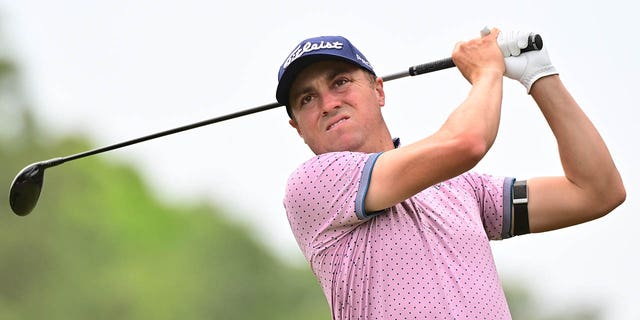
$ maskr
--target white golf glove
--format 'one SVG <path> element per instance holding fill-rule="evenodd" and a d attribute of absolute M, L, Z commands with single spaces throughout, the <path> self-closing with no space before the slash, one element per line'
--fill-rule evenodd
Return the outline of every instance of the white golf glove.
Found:
<path fill-rule="evenodd" d="M 502 52 L 504 57 L 516 56 L 520 55 L 522 49 L 526 48 L 528 44 L 528 40 L 531 33 L 518 31 L 513 32 L 501 31 L 498 35 L 497 41 L 500 48 Z"/>
<path fill-rule="evenodd" d="M 505 75 L 509 78 L 517 80 L 527 89 L 527 93 L 529 93 L 534 82 L 545 76 L 559 74 L 551 62 L 549 56 L 544 46 L 541 50 L 535 50 L 527 52 L 521 54 L 521 50 L 527 46 L 530 33 L 520 32 L 503 32 L 498 35 L 498 44 L 505 57 L 505 62 L 506 70 Z"/>

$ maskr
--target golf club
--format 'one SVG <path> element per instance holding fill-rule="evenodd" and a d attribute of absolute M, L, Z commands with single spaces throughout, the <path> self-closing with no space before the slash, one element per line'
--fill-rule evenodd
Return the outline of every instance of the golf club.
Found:
<path fill-rule="evenodd" d="M 66 162 L 117 149 L 142 142 L 212 124 L 276 108 L 283 106 L 275 101 L 272 103 L 248 109 L 164 131 L 119 143 L 64 157 L 55 158 L 31 164 L 20 171 L 11 183 L 9 198 L 12 211 L 19 216 L 24 216 L 30 213 L 36 205 L 40 195 L 44 180 L 44 171 L 48 168 L 57 166 Z M 456 67 L 451 58 L 447 58 L 411 67 L 406 71 L 400 72 L 382 77 L 383 81 L 389 81 L 410 76 L 414 76 L 454 67 Z M 542 38 L 536 34 L 531 34 L 526 48 L 520 51 L 525 52 L 535 50 L 541 50 L 543 45 Z"/>

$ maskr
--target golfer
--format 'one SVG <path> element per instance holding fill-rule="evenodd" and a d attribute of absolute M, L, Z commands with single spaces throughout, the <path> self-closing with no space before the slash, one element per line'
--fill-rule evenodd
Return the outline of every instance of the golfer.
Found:
<path fill-rule="evenodd" d="M 520 53 L 526 33 L 515 32 L 505 33 L 493 28 L 486 36 L 456 44 L 451 57 L 471 86 L 467 96 L 436 132 L 412 144 L 402 145 L 391 136 L 380 111 L 386 102 L 383 84 L 364 55 L 343 37 L 320 37 L 304 40 L 289 54 L 279 70 L 276 100 L 286 106 L 290 124 L 316 155 L 294 170 L 287 183 L 284 205 L 295 238 L 324 292 L 334 319 L 511 319 L 510 314 L 488 242 L 528 233 L 554 230 L 602 217 L 625 201 L 626 191 L 608 149 L 596 129 L 563 85 L 545 50 Z M 522 83 L 545 117 L 557 141 L 564 176 L 531 178 L 526 180 L 470 172 L 491 148 L 498 132 L 505 75 Z M 510 154 L 510 161 L 518 162 L 521 158 L 545 155 L 531 154 Z"/>

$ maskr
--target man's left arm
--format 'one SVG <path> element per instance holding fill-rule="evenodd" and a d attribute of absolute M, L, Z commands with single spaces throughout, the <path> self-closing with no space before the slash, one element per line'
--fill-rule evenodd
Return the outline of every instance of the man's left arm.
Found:
<path fill-rule="evenodd" d="M 626 197 L 626 192 L 620 175 L 605 143 L 595 127 L 564 86 L 557 74 L 538 79 L 530 88 L 530 93 L 538 105 L 549 125 L 557 141 L 560 158 L 565 176 L 532 178 L 528 180 L 528 203 L 529 225 L 531 232 L 542 232 L 570 226 L 592 220 L 604 216 L 622 203 Z"/>

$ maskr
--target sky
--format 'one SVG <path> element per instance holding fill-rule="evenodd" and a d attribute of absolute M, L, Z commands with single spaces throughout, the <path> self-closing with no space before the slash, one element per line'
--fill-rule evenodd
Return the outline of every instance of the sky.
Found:
<path fill-rule="evenodd" d="M 99 147 L 276 101 L 277 69 L 291 49 L 302 39 L 320 35 L 345 35 L 364 53 L 379 75 L 397 73 L 415 65 L 450 56 L 456 42 L 476 37 L 484 26 L 539 32 L 561 78 L 604 137 L 627 187 L 627 201 L 608 216 L 589 223 L 548 233 L 529 235 L 491 243 L 502 279 L 518 281 L 532 288 L 547 310 L 575 309 L 577 301 L 602 304 L 607 319 L 639 319 L 640 258 L 636 246 L 640 244 L 637 189 L 640 181 L 637 134 L 632 131 L 639 113 L 634 90 L 640 68 L 640 46 L 636 40 L 639 27 L 631 0 L 567 2 L 555 1 L 472 1 L 431 3 L 426 1 L 311 1 L 235 1 L 223 2 L 187 0 L 175 1 L 0 0 L 0 28 L 19 64 L 27 95 L 31 97 L 36 118 L 55 133 L 89 135 Z M 163 200 L 177 204 L 204 198 L 233 212 L 232 219 L 247 224 L 260 240 L 290 263 L 304 263 L 289 227 L 281 201 L 287 176 L 312 154 L 290 126 L 284 109 L 276 109 L 151 141 L 101 156 L 136 166 Z M 554 138 L 535 104 L 518 82 L 505 81 L 501 127 L 492 149 L 474 171 L 521 178 L 562 174 Z M 387 101 L 383 111 L 393 135 L 407 144 L 433 133 L 471 88 L 455 68 L 385 83 Z M 54 187 L 56 182 L 48 180 L 47 187 Z M 40 199 L 47 198 L 46 186 Z"/>

